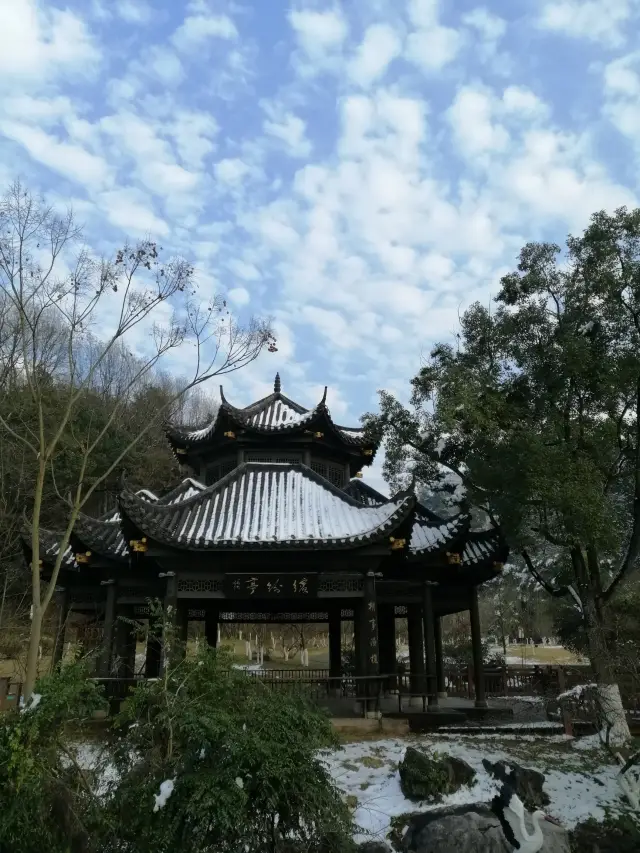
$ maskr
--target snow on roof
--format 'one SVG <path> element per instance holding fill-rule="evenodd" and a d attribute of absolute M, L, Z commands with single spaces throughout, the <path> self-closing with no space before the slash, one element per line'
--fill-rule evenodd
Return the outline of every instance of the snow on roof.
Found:
<path fill-rule="evenodd" d="M 173 513 L 169 508 L 147 507 L 131 501 L 128 509 L 141 529 L 153 528 L 155 537 L 188 547 L 205 547 L 267 544 L 273 546 L 329 543 L 358 544 L 374 536 L 390 532 L 411 508 L 413 498 L 403 497 L 376 507 L 363 506 L 304 465 L 253 462 L 242 465 L 197 497 L 178 505 Z"/>
<path fill-rule="evenodd" d="M 468 516 L 460 516 L 439 525 L 428 519 L 417 517 L 412 530 L 410 545 L 411 552 L 416 553 L 434 550 L 444 545 L 460 532 L 462 527 L 468 520 Z"/>
<path fill-rule="evenodd" d="M 265 405 L 249 415 L 247 421 L 250 425 L 260 427 L 276 428 L 296 425 L 310 419 L 315 413 L 315 408 L 309 411 L 293 405 L 286 399 L 282 399 L 278 394 Z"/>

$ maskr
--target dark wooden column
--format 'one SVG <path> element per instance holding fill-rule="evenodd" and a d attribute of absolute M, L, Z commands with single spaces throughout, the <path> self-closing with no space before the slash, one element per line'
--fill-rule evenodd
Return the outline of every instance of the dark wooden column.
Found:
<path fill-rule="evenodd" d="M 116 622 L 116 584 L 114 580 L 102 581 L 102 585 L 106 586 L 106 597 L 103 630 L 102 648 L 99 662 L 98 671 L 100 677 L 109 677 L 111 674 L 111 667 L 114 643 L 114 634 Z"/>
<path fill-rule="evenodd" d="M 120 608 L 115 625 L 115 652 L 118 665 L 116 675 L 121 678 L 132 678 L 135 673 L 135 663 L 136 641 L 135 631 L 133 625 L 127 620 L 132 617 L 131 608 Z"/>
<path fill-rule="evenodd" d="M 149 628 L 147 637 L 145 667 L 145 678 L 156 678 L 160 675 L 162 658 L 162 648 L 161 627 L 154 623 L 150 620 Z"/>
<path fill-rule="evenodd" d="M 329 672 L 330 678 L 339 678 L 342 673 L 341 625 L 340 610 L 335 609 L 329 612 Z"/>
<path fill-rule="evenodd" d="M 368 572 L 365 578 L 364 587 L 364 611 L 365 615 L 364 628 L 366 639 L 366 675 L 377 675 L 380 671 L 379 662 L 378 620 L 375 581 L 375 576 L 374 572 Z"/>
<path fill-rule="evenodd" d="M 412 603 L 407 606 L 407 620 L 409 651 L 410 691 L 413 694 L 418 694 L 422 692 L 424 687 L 425 661 L 423 645 L 422 610 L 420 604 Z"/>
<path fill-rule="evenodd" d="M 439 698 L 447 698 L 444 668 L 444 661 L 442 635 L 442 621 L 441 617 L 435 617 L 434 622 L 436 662 L 436 671 L 437 689 Z"/>
<path fill-rule="evenodd" d="M 386 603 L 378 603 L 378 612 L 379 645 L 380 663 L 380 671 L 381 675 L 396 675 L 395 617 L 395 608 L 394 604 Z"/>
<path fill-rule="evenodd" d="M 67 590 L 65 589 L 58 595 L 58 606 L 56 631 L 52 653 L 52 668 L 58 665 L 61 661 L 63 657 L 67 621 L 69 612 L 69 598 Z"/>
<path fill-rule="evenodd" d="M 174 571 L 164 573 L 160 573 L 158 577 L 166 578 L 166 585 L 164 603 L 164 611 L 165 629 L 163 639 L 163 666 L 167 666 L 171 662 L 175 662 L 173 657 L 176 644 L 178 603 L 177 592 L 177 579 Z"/>
<path fill-rule="evenodd" d="M 363 600 L 356 600 L 353 607 L 354 611 L 353 625 L 354 631 L 354 670 L 356 676 L 362 676 L 366 674 L 366 649 L 365 644 L 366 634 L 363 628 L 364 619 L 363 615 L 365 608 Z"/>
<path fill-rule="evenodd" d="M 423 583 L 423 625 L 425 652 L 426 674 L 428 705 L 430 710 L 438 710 L 439 705 L 438 701 L 436 681 L 436 662 L 435 643 L 434 620 L 432 598 L 432 586 L 431 582 L 427 581 Z"/>
<path fill-rule="evenodd" d="M 218 628 L 218 622 L 219 622 L 217 609 L 214 611 L 207 611 L 205 617 L 205 637 L 207 644 L 212 648 L 217 648 Z"/>
<path fill-rule="evenodd" d="M 485 692 L 484 669 L 483 662 L 480 617 L 479 612 L 477 588 L 473 587 L 470 591 L 470 605 L 469 609 L 470 615 L 472 648 L 475 684 L 475 706 L 479 708 L 488 708 L 487 704 Z"/>

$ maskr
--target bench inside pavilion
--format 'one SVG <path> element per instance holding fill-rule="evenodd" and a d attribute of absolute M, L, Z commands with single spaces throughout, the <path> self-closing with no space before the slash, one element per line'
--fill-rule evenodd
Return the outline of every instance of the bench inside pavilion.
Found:
<path fill-rule="evenodd" d="M 189 620 L 203 620 L 207 642 L 215 646 L 221 623 L 325 623 L 329 633 L 329 680 L 342 677 L 341 622 L 353 622 L 355 676 L 368 686 L 396 673 L 396 619 L 406 619 L 412 692 L 426 695 L 430 710 L 436 710 L 445 691 L 441 628 L 441 616 L 469 609 L 474 662 L 475 705 L 485 707 L 477 587 L 500 573 L 508 552 L 498 529 L 472 530 L 469 512 L 443 519 L 419 503 L 411 489 L 387 498 L 363 482 L 362 469 L 372 463 L 377 449 L 361 428 L 343 427 L 332 420 L 325 392 L 318 404 L 308 410 L 283 394 L 278 374 L 271 395 L 240 409 L 227 401 L 221 388 L 221 403 L 213 420 L 201 428 L 168 427 L 167 438 L 184 475 L 182 482 L 163 496 L 123 489 L 116 509 L 97 519 L 82 514 L 77 522 L 61 568 L 58 593 L 60 624 L 65 627 L 70 612 L 88 615 L 102 624 L 98 676 L 128 678 L 134 676 L 135 640 L 128 620 L 146 618 L 150 600 L 159 599 L 173 616 L 179 636 L 186 640 Z M 156 678 L 162 666 L 162 638 L 149 633 L 143 675 Z M 42 533 L 41 556 L 45 577 L 58 551 L 58 534 Z M 55 639 L 54 662 L 61 658 L 65 641 L 63 629 Z"/>

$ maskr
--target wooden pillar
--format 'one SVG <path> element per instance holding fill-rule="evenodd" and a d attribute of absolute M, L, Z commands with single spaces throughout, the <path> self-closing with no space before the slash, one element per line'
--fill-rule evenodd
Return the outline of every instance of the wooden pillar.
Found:
<path fill-rule="evenodd" d="M 439 698 L 447 698 L 444 668 L 443 641 L 442 640 L 442 621 L 441 617 L 435 617 L 434 622 L 436 662 L 436 672 L 437 690 Z"/>
<path fill-rule="evenodd" d="M 56 627 L 56 631 L 52 653 L 51 667 L 54 668 L 61 662 L 64 652 L 64 647 L 67 621 L 69 612 L 69 598 L 67 590 L 65 589 L 59 594 L 58 601 L 58 607 Z"/>
<path fill-rule="evenodd" d="M 329 612 L 329 672 L 330 678 L 339 678 L 342 673 L 341 625 L 340 612 L 338 609 Z"/>
<path fill-rule="evenodd" d="M 413 603 L 407 606 L 407 620 L 409 651 L 410 689 L 411 694 L 418 694 L 423 692 L 424 684 L 425 662 L 423 643 L 422 613 L 420 604 Z"/>
<path fill-rule="evenodd" d="M 130 610 L 122 608 L 115 623 L 115 655 L 117 663 L 117 671 L 113 672 L 113 663 L 110 668 L 112 670 L 109 674 L 114 675 L 120 678 L 133 678 L 135 671 L 135 661 L 136 641 L 135 632 L 132 624 L 127 620 L 130 616 Z"/>
<path fill-rule="evenodd" d="M 378 603 L 378 610 L 379 645 L 380 663 L 380 671 L 381 675 L 396 675 L 395 621 L 395 608 L 394 604 L 386 603 Z"/>
<path fill-rule="evenodd" d="M 218 611 L 207 611 L 205 618 L 205 637 L 207 644 L 212 648 L 217 648 L 218 630 Z"/>
<path fill-rule="evenodd" d="M 423 625 L 425 652 L 426 675 L 428 702 L 428 706 L 430 710 L 438 710 L 439 705 L 438 701 L 436 679 L 436 662 L 435 643 L 434 620 L 432 598 L 432 586 L 431 582 L 427 581 L 423 585 Z"/>
<path fill-rule="evenodd" d="M 106 597 L 104 619 L 102 646 L 98 669 L 99 677 L 107 677 L 111 676 L 111 667 L 113 654 L 114 636 L 116 621 L 116 585 L 115 580 L 102 581 L 102 585 L 106 586 Z"/>
<path fill-rule="evenodd" d="M 366 638 L 366 669 L 365 671 L 367 675 L 377 675 L 379 672 L 379 652 L 378 629 L 377 607 L 375 583 L 375 576 L 374 572 L 368 572 L 365 578 L 364 587 L 364 611 L 365 615 L 363 628 Z"/>
<path fill-rule="evenodd" d="M 488 708 L 485 693 L 484 668 L 483 664 L 481 631 L 477 587 L 472 587 L 470 591 L 470 605 L 469 609 L 470 615 L 472 648 L 475 688 L 475 706 L 478 708 Z"/>
<path fill-rule="evenodd" d="M 354 670 L 356 676 L 362 676 L 366 675 L 366 632 L 364 629 L 364 624 L 366 606 L 364 600 L 354 602 L 354 618 L 353 622 L 354 630 Z"/>
<path fill-rule="evenodd" d="M 160 676 L 162 657 L 162 649 L 161 628 L 150 621 L 147 639 L 145 665 L 145 678 L 156 678 Z"/>
<path fill-rule="evenodd" d="M 174 656 L 176 645 L 178 627 L 177 626 L 178 605 L 177 590 L 177 580 L 175 572 L 170 572 L 162 573 L 158 576 L 166 578 L 166 584 L 164 604 L 164 613 L 165 627 L 163 639 L 163 668 L 174 662 Z"/>

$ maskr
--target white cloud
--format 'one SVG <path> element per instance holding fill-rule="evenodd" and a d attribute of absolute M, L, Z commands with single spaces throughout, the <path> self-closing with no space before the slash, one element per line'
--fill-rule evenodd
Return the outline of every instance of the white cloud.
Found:
<path fill-rule="evenodd" d="M 469 86 L 459 89 L 448 112 L 448 116 L 456 142 L 464 155 L 471 158 L 484 153 L 504 152 L 509 144 L 509 134 L 503 126 L 494 120 L 494 107 L 492 97 L 485 91 Z"/>
<path fill-rule="evenodd" d="M 362 41 L 358 47 L 355 55 L 348 65 L 347 72 L 352 80 L 360 86 L 367 87 L 384 76 L 390 63 L 401 53 L 402 43 L 394 28 L 386 24 L 373 24 L 367 28 Z"/>
<path fill-rule="evenodd" d="M 38 128 L 16 121 L 7 120 L 0 123 L 0 130 L 5 136 L 24 147 L 32 159 L 46 166 L 69 180 L 97 188 L 109 181 L 111 170 L 105 160 L 90 153 L 80 146 L 60 139 Z"/>
<path fill-rule="evenodd" d="M 261 273 L 255 265 L 234 257 L 228 264 L 228 267 L 231 272 L 238 277 L 246 281 L 256 281 L 261 279 Z"/>
<path fill-rule="evenodd" d="M 228 291 L 227 296 L 237 306 L 241 307 L 249 304 L 251 298 L 248 289 L 241 287 L 237 287 Z"/>
<path fill-rule="evenodd" d="M 508 113 L 521 114 L 543 117 L 548 114 L 548 106 L 536 95 L 530 90 L 523 87 L 515 86 L 510 86 L 505 89 L 502 97 L 504 110 Z"/>
<path fill-rule="evenodd" d="M 12 0 L 0 3 L 0 87 L 4 78 L 15 76 L 50 78 L 59 71 L 72 68 L 84 73 L 95 67 L 100 58 L 100 53 L 90 33 L 82 20 L 70 11 L 44 5 L 34 0 Z"/>
<path fill-rule="evenodd" d="M 117 0 L 115 7 L 116 14 L 126 22 L 136 24 L 144 24 L 151 20 L 153 13 L 151 6 L 144 0 Z"/>
<path fill-rule="evenodd" d="M 341 49 L 347 37 L 349 30 L 348 23 L 340 8 L 336 7 L 322 11 L 307 9 L 294 8 L 289 13 L 288 18 L 300 46 L 308 58 L 317 63 L 321 64 L 326 63 L 330 56 Z"/>
<path fill-rule="evenodd" d="M 262 105 L 269 117 L 263 122 L 263 128 L 266 134 L 284 143 L 289 154 L 294 157 L 308 157 L 312 149 L 311 143 L 306 134 L 306 123 L 300 117 L 289 111 L 284 111 L 266 102 Z"/>
<path fill-rule="evenodd" d="M 507 28 L 506 21 L 502 18 L 494 14 L 484 7 L 477 7 L 470 12 L 463 16 L 462 20 L 464 24 L 475 29 L 486 41 L 496 42 L 504 36 Z"/>
<path fill-rule="evenodd" d="M 616 45 L 624 41 L 628 35 L 624 27 L 636 14 L 638 7 L 636 0 L 549 0 L 541 8 L 537 24 L 541 27 L 570 37 Z"/>
<path fill-rule="evenodd" d="M 439 0 L 410 0 L 408 5 L 409 17 L 415 29 L 408 35 L 406 54 L 408 59 L 426 71 L 433 72 L 440 70 L 452 61 L 458 54 L 463 44 L 462 35 L 455 29 L 440 25 L 439 20 Z"/>
<path fill-rule="evenodd" d="M 222 14 L 216 15 L 204 12 L 188 16 L 174 33 L 172 39 L 175 46 L 181 51 L 186 53 L 201 48 L 204 43 L 211 39 L 233 40 L 238 37 L 238 30 L 230 17 Z"/>
<path fill-rule="evenodd" d="M 236 184 L 242 180 L 250 171 L 250 167 L 242 160 L 238 158 L 225 158 L 214 165 L 214 173 L 216 178 L 223 183 L 228 184 Z"/>
<path fill-rule="evenodd" d="M 132 235 L 136 237 L 145 237 L 149 234 L 152 238 L 163 237 L 169 234 L 169 228 L 166 222 L 157 216 L 151 208 L 149 199 L 135 189 L 118 189 L 100 193 L 97 197 L 97 203 L 101 206 L 110 222 L 128 235 Z"/>
<path fill-rule="evenodd" d="M 605 66 L 603 74 L 605 100 L 603 112 L 620 133 L 627 138 L 634 147 L 638 155 L 640 155 L 640 50 L 615 60 Z"/>

